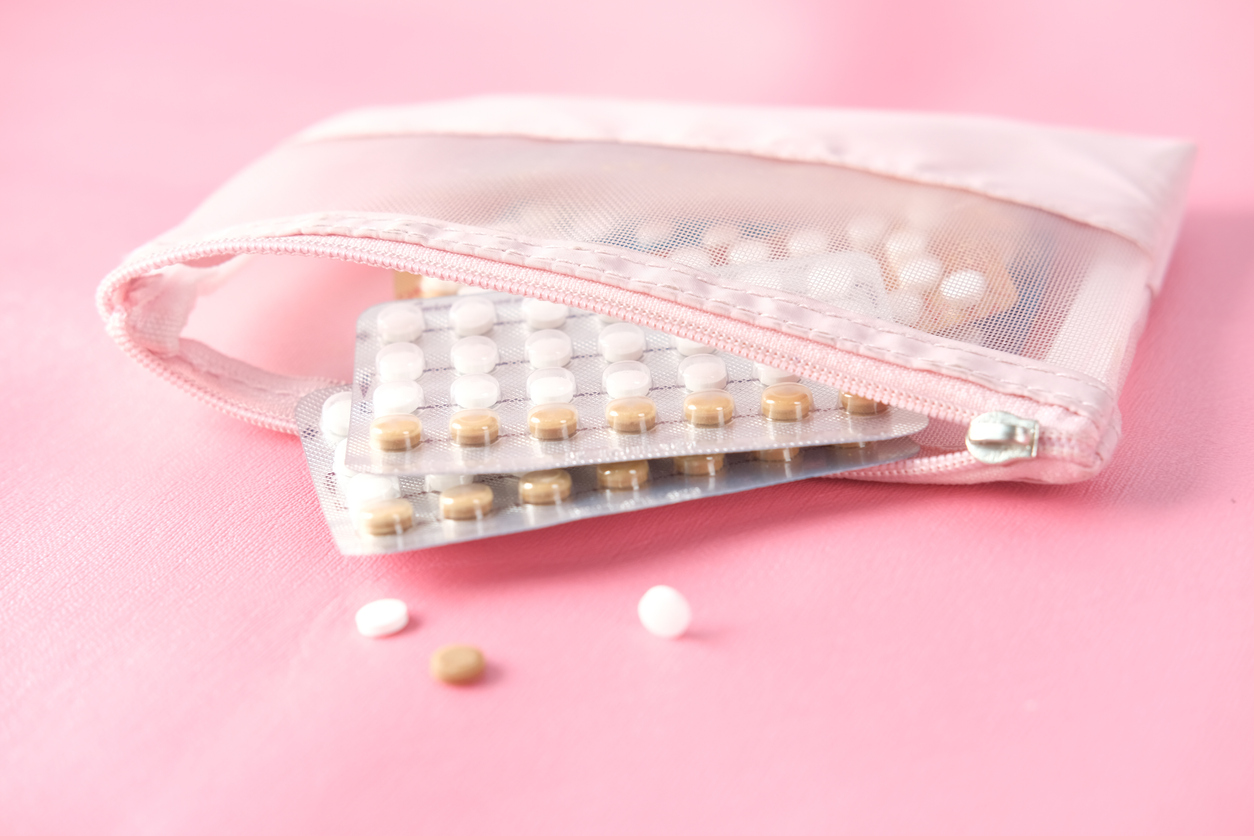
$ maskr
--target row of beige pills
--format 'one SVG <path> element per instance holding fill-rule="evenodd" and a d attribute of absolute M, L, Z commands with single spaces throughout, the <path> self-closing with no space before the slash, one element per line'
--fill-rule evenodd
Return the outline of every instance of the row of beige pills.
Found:
<path fill-rule="evenodd" d="M 415 523 L 413 502 L 403 497 L 393 496 L 362 503 L 354 511 L 356 526 L 361 533 L 371 536 L 399 535 L 412 528 Z M 481 520 L 492 512 L 495 496 L 491 486 L 477 481 L 448 487 L 438 493 L 437 512 L 440 519 L 455 522 Z M 524 473 L 518 479 L 518 500 L 524 505 L 543 506 L 559 505 L 570 499 L 574 481 L 567 470 L 555 469 Z M 595 464 L 598 489 L 612 491 L 636 491 L 646 486 L 650 478 L 650 462 L 645 460 Z M 688 476 L 714 476 L 724 468 L 724 454 L 679 456 L 673 459 L 676 472 Z M 796 462 L 803 456 L 804 448 L 791 447 L 756 451 L 753 457 L 766 462 Z"/>

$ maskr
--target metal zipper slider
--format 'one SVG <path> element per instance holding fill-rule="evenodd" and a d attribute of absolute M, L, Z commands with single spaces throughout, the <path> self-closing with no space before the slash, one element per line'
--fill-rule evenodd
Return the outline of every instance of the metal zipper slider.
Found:
<path fill-rule="evenodd" d="M 1039 432 L 1039 423 L 1034 420 L 1021 418 L 1005 412 L 991 412 L 980 415 L 971 421 L 966 437 L 966 448 L 980 462 L 991 465 L 998 465 L 1022 458 L 1036 457 Z"/>

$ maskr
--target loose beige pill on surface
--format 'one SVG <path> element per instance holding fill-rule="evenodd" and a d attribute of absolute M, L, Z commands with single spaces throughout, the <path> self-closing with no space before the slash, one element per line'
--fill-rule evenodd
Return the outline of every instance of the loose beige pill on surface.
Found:
<path fill-rule="evenodd" d="M 653 401 L 646 397 L 630 397 L 613 400 L 606 405 L 606 423 L 612 431 L 622 433 L 645 433 L 656 425 L 657 409 Z"/>
<path fill-rule="evenodd" d="M 803 456 L 803 448 L 797 447 L 788 447 L 754 451 L 753 456 L 760 461 L 773 462 L 790 462 L 798 460 Z"/>
<path fill-rule="evenodd" d="M 422 425 L 420 419 L 413 415 L 388 415 L 372 420 L 369 431 L 371 446 L 380 451 L 408 451 L 413 449 L 422 441 Z"/>
<path fill-rule="evenodd" d="M 675 457 L 674 461 L 677 471 L 687 476 L 713 476 L 724 467 L 724 454 L 715 454 L 713 455 L 696 455 Z"/>
<path fill-rule="evenodd" d="M 452 486 L 439 494 L 439 506 L 440 514 L 443 519 L 460 521 L 481 519 L 492 511 L 493 493 L 488 485 L 480 483 Z"/>
<path fill-rule="evenodd" d="M 391 498 L 364 503 L 354 510 L 356 526 L 360 532 L 369 536 L 379 536 L 398 535 L 410 529 L 414 521 L 413 507 L 410 501 L 404 498 Z"/>
<path fill-rule="evenodd" d="M 888 410 L 889 405 L 877 402 L 873 400 L 842 392 L 840 396 L 840 401 L 843 408 L 851 414 L 860 415 L 869 415 L 882 413 Z"/>
<path fill-rule="evenodd" d="M 813 398 L 808 387 L 798 383 L 783 383 L 770 386 L 763 391 L 761 401 L 761 412 L 768 420 L 785 421 L 794 421 L 804 419 L 813 409 Z"/>
<path fill-rule="evenodd" d="M 572 478 L 566 470 L 555 469 L 525 473 L 519 480 L 519 498 L 522 503 L 534 505 L 555 505 L 569 499 L 572 489 Z"/>
<path fill-rule="evenodd" d="M 616 490 L 637 490 L 649 480 L 649 466 L 646 460 L 619 462 L 596 465 L 598 486 L 603 489 Z"/>
<path fill-rule="evenodd" d="M 481 678 L 486 666 L 484 655 L 478 648 L 468 645 L 447 645 L 437 649 L 430 658 L 430 673 L 437 680 L 451 684 L 466 684 Z"/>
<path fill-rule="evenodd" d="M 487 446 L 496 441 L 500 434 L 500 422 L 498 416 L 489 409 L 471 409 L 458 412 L 450 418 L 449 431 L 450 441 L 460 446 Z"/>
<path fill-rule="evenodd" d="M 530 408 L 527 418 L 528 432 L 537 440 L 563 440 L 572 437 L 577 430 L 577 411 L 571 406 L 560 404 L 547 404 Z"/>
<path fill-rule="evenodd" d="M 696 427 L 723 427 L 731 421 L 734 413 L 734 399 L 726 391 L 717 390 L 692 393 L 683 400 L 683 417 L 686 422 Z"/>

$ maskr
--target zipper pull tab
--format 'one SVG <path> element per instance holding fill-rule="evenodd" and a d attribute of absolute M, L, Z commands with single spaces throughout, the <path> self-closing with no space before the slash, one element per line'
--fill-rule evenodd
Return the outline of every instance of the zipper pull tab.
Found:
<path fill-rule="evenodd" d="M 966 438 L 966 448 L 980 462 L 991 465 L 998 465 L 1022 458 L 1036 457 L 1040 423 L 1034 420 L 1021 418 L 1005 412 L 989 412 L 972 419 Z"/>

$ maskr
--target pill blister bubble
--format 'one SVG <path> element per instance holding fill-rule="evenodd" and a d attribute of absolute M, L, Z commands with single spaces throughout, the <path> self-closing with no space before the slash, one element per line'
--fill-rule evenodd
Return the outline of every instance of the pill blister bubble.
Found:
<path fill-rule="evenodd" d="M 373 411 L 375 416 L 412 413 L 425 404 L 423 388 L 416 381 L 390 381 L 378 384 L 372 395 Z"/>
<path fill-rule="evenodd" d="M 884 246 L 886 256 L 892 263 L 900 265 L 913 258 L 926 255 L 928 243 L 928 236 L 920 230 L 907 228 L 894 231 L 885 240 Z"/>
<path fill-rule="evenodd" d="M 636 325 L 629 323 L 617 323 L 606 326 L 598 336 L 598 347 L 603 357 L 611 363 L 628 360 L 638 360 L 643 354 L 646 342 L 644 332 Z"/>
<path fill-rule="evenodd" d="M 767 261 L 770 257 L 770 248 L 767 242 L 756 239 L 740 240 L 728 247 L 727 260 L 730 264 L 743 264 Z"/>
<path fill-rule="evenodd" d="M 327 398 L 322 407 L 320 424 L 324 433 L 335 438 L 346 437 L 349 433 L 349 428 L 352 405 L 352 397 L 350 392 L 339 392 Z"/>
<path fill-rule="evenodd" d="M 429 474 L 425 476 L 424 483 L 427 492 L 440 492 L 455 485 L 469 484 L 475 481 L 474 475 L 468 474 Z"/>
<path fill-rule="evenodd" d="M 410 342 L 398 342 L 387 345 L 377 353 L 375 363 L 377 375 L 381 381 L 413 381 L 421 377 L 425 367 L 425 360 L 422 348 Z"/>
<path fill-rule="evenodd" d="M 390 343 L 411 341 L 421 336 L 425 328 L 425 321 L 422 309 L 412 303 L 396 303 L 385 307 L 379 311 L 376 320 L 376 326 L 380 341 L 385 344 Z"/>
<path fill-rule="evenodd" d="M 740 236 L 740 232 L 737 227 L 730 225 L 717 225 L 707 228 L 702 235 L 702 245 L 709 248 L 725 247 L 736 241 Z"/>
<path fill-rule="evenodd" d="M 578 414 L 575 408 L 566 404 L 550 403 L 532 407 L 527 413 L 527 430 L 532 437 L 542 441 L 556 441 L 567 440 L 574 436 L 578 428 Z"/>
<path fill-rule="evenodd" d="M 652 385 L 651 372 L 647 366 L 637 361 L 623 361 L 609 365 L 603 372 L 602 377 L 603 390 L 612 398 L 638 397 L 647 395 Z"/>
<path fill-rule="evenodd" d="M 923 256 L 907 260 L 899 269 L 897 278 L 900 289 L 905 292 L 921 295 L 929 291 L 939 283 L 942 277 L 943 269 L 941 262 L 931 257 Z"/>
<path fill-rule="evenodd" d="M 482 483 L 471 483 L 469 484 L 453 486 L 440 493 L 438 502 L 440 516 L 445 519 L 457 521 L 480 520 L 492 511 L 493 493 L 491 487 Z"/>
<path fill-rule="evenodd" d="M 380 637 L 397 633 L 410 623 L 407 605 L 399 599 L 380 599 L 365 605 L 358 610 L 355 617 L 356 626 L 360 634 L 367 637 Z"/>
<path fill-rule="evenodd" d="M 367 473 L 359 473 L 344 482 L 344 495 L 346 503 L 351 509 L 355 509 L 366 503 L 399 497 L 400 493 L 398 480 L 393 477 Z"/>
<path fill-rule="evenodd" d="M 606 314 L 596 314 L 596 319 L 603 324 L 611 324 L 622 323 L 623 320 L 614 316 Z"/>
<path fill-rule="evenodd" d="M 686 632 L 691 624 L 692 616 L 690 605 L 684 596 L 672 587 L 661 585 L 650 588 L 642 597 L 637 606 L 638 616 L 642 624 L 649 633 L 662 638 L 678 638 Z"/>
<path fill-rule="evenodd" d="M 524 319 L 530 329 L 537 330 L 558 329 L 564 325 L 569 313 L 567 305 L 529 298 L 520 303 Z"/>
<path fill-rule="evenodd" d="M 718 389 L 712 389 L 692 393 L 686 397 L 683 403 L 683 419 L 691 426 L 708 428 L 725 426 L 732 420 L 734 413 L 734 399 L 725 391 Z"/>
<path fill-rule="evenodd" d="M 422 424 L 419 418 L 411 413 L 402 415 L 384 415 L 373 419 L 369 430 L 371 446 L 377 450 L 388 452 L 402 452 L 412 450 L 422 441 Z"/>
<path fill-rule="evenodd" d="M 818 229 L 807 229 L 792 232 L 787 239 L 787 247 L 789 255 L 793 257 L 801 257 L 820 254 L 827 251 L 829 241 L 827 233 Z"/>
<path fill-rule="evenodd" d="M 957 308 L 967 308 L 976 305 L 983 297 L 987 288 L 987 280 L 982 273 L 972 270 L 963 270 L 952 273 L 941 282 L 940 295 L 950 305 Z"/>
<path fill-rule="evenodd" d="M 565 367 L 572 359 L 572 342 L 567 334 L 558 330 L 549 329 L 537 331 L 528 336 L 524 343 L 524 350 L 529 363 L 533 369 L 543 369 Z"/>
<path fill-rule="evenodd" d="M 573 481 L 569 472 L 561 469 L 526 472 L 519 476 L 519 500 L 525 504 L 534 505 L 558 505 L 571 497 Z"/>
<path fill-rule="evenodd" d="M 888 228 L 888 221 L 881 215 L 865 214 L 854 217 L 847 225 L 846 232 L 850 243 L 856 250 L 871 250 L 881 240 Z"/>
<path fill-rule="evenodd" d="M 449 308 L 449 320 L 455 334 L 462 336 L 482 335 L 491 330 L 496 321 L 495 307 L 491 300 L 469 297 L 460 299 Z"/>
<path fill-rule="evenodd" d="M 449 440 L 456 445 L 473 447 L 490 445 L 498 439 L 500 434 L 500 418 L 494 411 L 487 409 L 466 409 L 456 413 L 449 420 Z"/>
<path fill-rule="evenodd" d="M 501 392 L 499 381 L 490 374 L 469 374 L 457 378 L 451 383 L 449 391 L 452 401 L 463 409 L 473 409 L 490 407 L 499 401 Z"/>
<path fill-rule="evenodd" d="M 340 481 L 345 481 L 350 479 L 358 473 L 347 466 L 346 462 L 348 443 L 347 438 L 342 438 L 335 446 L 333 454 L 333 460 L 332 471 Z"/>
<path fill-rule="evenodd" d="M 576 378 L 569 370 L 562 368 L 536 370 L 529 375 L 526 382 L 528 397 L 533 404 L 569 403 L 576 395 Z"/>
<path fill-rule="evenodd" d="M 677 336 L 672 336 L 672 344 L 681 355 L 686 357 L 698 354 L 709 354 L 714 352 L 714 348 L 696 341 Z"/>
<path fill-rule="evenodd" d="M 687 476 L 713 476 L 723 469 L 726 457 L 722 454 L 713 454 L 711 455 L 695 455 L 674 457 L 674 463 L 677 471 Z"/>
<path fill-rule="evenodd" d="M 808 387 L 798 383 L 783 383 L 770 386 L 763 390 L 761 401 L 761 412 L 764 417 L 776 421 L 798 421 L 808 416 L 813 408 L 813 397 Z"/>
<path fill-rule="evenodd" d="M 827 300 L 847 298 L 860 284 L 882 284 L 882 274 L 878 264 L 872 256 L 859 252 L 843 252 L 828 255 L 819 259 L 810 267 L 808 276 L 811 288 L 816 297 Z"/>
<path fill-rule="evenodd" d="M 430 276 L 422 275 L 420 279 L 419 294 L 425 298 L 431 298 L 456 295 L 463 286 L 459 283 L 443 280 Z"/>
<path fill-rule="evenodd" d="M 656 404 L 648 397 L 628 397 L 610 401 L 606 406 L 606 424 L 614 432 L 628 434 L 638 434 L 646 432 L 656 426 L 657 412 Z"/>
<path fill-rule="evenodd" d="M 688 391 L 693 392 L 725 388 L 728 380 L 726 364 L 719 356 L 711 354 L 697 354 L 686 358 L 679 363 L 678 370 L 680 378 Z"/>
<path fill-rule="evenodd" d="M 755 363 L 754 368 L 758 379 L 763 385 L 770 386 L 778 383 L 797 382 L 800 376 L 787 371 L 759 363 Z"/>
<path fill-rule="evenodd" d="M 906 326 L 914 326 L 920 318 L 925 308 L 924 298 L 914 294 L 899 290 L 888 293 L 888 300 L 895 321 Z"/>
<path fill-rule="evenodd" d="M 483 336 L 468 336 L 460 339 L 453 343 L 449 350 L 449 354 L 452 365 L 459 374 L 485 374 L 491 372 L 500 360 L 497 344 L 490 338 Z"/>
<path fill-rule="evenodd" d="M 681 248 L 671 253 L 669 257 L 671 260 L 689 267 L 700 268 L 707 268 L 711 266 L 711 261 L 710 257 L 706 251 L 699 248 Z"/>
<path fill-rule="evenodd" d="M 653 246 L 670 238 L 673 234 L 673 226 L 668 222 L 651 222 L 640 225 L 636 231 L 636 236 L 639 242 L 646 246 Z"/>
<path fill-rule="evenodd" d="M 400 497 L 365 502 L 353 509 L 354 523 L 359 532 L 367 536 L 376 537 L 400 535 L 414 526 L 414 511 L 412 503 L 407 499 Z"/>
<path fill-rule="evenodd" d="M 596 465 L 598 488 L 609 490 L 638 490 L 650 479 L 649 461 L 641 460 L 633 461 L 615 462 Z"/>

